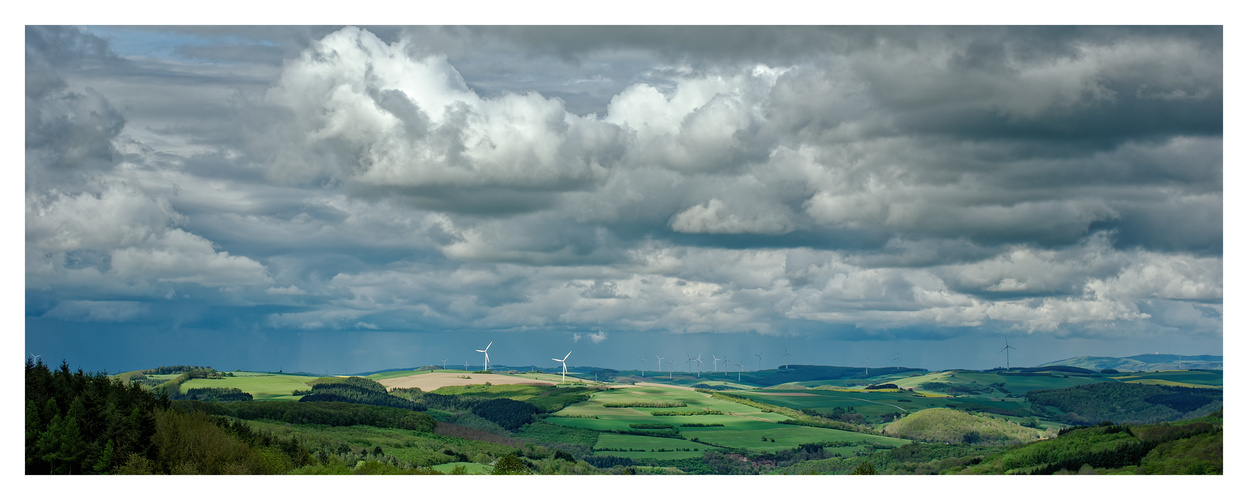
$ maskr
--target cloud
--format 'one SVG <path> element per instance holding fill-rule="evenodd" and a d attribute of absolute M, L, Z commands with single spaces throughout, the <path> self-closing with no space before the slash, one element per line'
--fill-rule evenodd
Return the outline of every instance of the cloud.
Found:
<path fill-rule="evenodd" d="M 584 335 L 584 336 L 579 333 L 573 333 L 573 342 L 579 342 L 580 339 L 585 338 L 596 344 L 600 343 L 606 340 L 608 336 L 606 333 L 601 330 L 597 332 Z"/>
<path fill-rule="evenodd" d="M 167 287 L 161 284 L 195 284 L 211 287 L 260 285 L 272 283 L 262 264 L 252 259 L 216 250 L 210 241 L 175 226 L 183 219 L 166 203 L 122 186 L 109 184 L 100 192 L 27 194 L 26 206 L 27 282 L 34 288 L 69 288 L 94 287 L 150 293 Z"/>
<path fill-rule="evenodd" d="M 603 178 L 606 166 L 617 159 L 622 138 L 618 128 L 568 114 L 560 102 L 532 93 L 483 98 L 471 90 L 443 56 L 411 57 L 412 39 L 386 44 L 369 32 L 349 27 L 322 38 L 296 60 L 287 63 L 280 78 L 268 92 L 266 102 L 281 111 L 279 120 L 265 125 L 298 127 L 285 132 L 281 140 L 252 144 L 271 157 L 268 168 L 271 179 L 299 184 L 327 178 L 343 181 L 360 194 L 396 197 L 418 205 L 453 212 L 530 210 L 544 205 L 547 194 L 582 188 Z"/>
<path fill-rule="evenodd" d="M 746 233 L 769 234 L 782 234 L 792 230 L 792 224 L 781 218 L 775 218 L 774 214 L 753 212 L 741 214 L 731 212 L 721 200 L 713 198 L 704 204 L 693 206 L 673 216 L 671 220 L 672 230 L 685 233 L 735 234 Z"/>
<path fill-rule="evenodd" d="M 178 325 L 229 316 L 232 328 L 312 332 L 555 332 L 566 341 L 644 332 L 816 338 L 955 337 L 1011 332 L 1105 339 L 1222 334 L 1222 29 L 1147 27 L 433 27 L 184 27 L 27 28 L 26 283 L 32 319 L 80 323 L 153 321 L 150 312 L 179 309 Z"/>

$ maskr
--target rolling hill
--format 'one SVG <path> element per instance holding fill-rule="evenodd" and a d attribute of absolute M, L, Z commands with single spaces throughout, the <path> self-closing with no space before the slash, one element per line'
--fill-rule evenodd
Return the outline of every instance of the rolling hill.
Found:
<path fill-rule="evenodd" d="M 1188 355 L 1162 354 L 1141 354 L 1127 357 L 1105 357 L 1081 356 L 1045 363 L 1039 366 L 1067 366 L 1083 368 L 1094 370 L 1112 369 L 1122 372 L 1136 372 L 1178 370 L 1182 369 L 1189 370 L 1197 369 L 1202 370 L 1223 370 L 1223 357 L 1214 355 Z"/>
<path fill-rule="evenodd" d="M 886 435 L 931 442 L 998 445 L 1023 443 L 1043 438 L 1053 433 L 1047 431 L 1026 427 L 1004 419 L 944 408 L 932 408 L 913 413 L 885 426 L 883 431 Z"/>

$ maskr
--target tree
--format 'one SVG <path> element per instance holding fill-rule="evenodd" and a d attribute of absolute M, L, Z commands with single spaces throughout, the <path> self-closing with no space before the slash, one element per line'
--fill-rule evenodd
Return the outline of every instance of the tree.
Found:
<path fill-rule="evenodd" d="M 78 463 L 86 453 L 85 442 L 82 437 L 77 422 L 71 418 L 54 415 L 48 429 L 41 435 L 36 443 L 36 449 L 41 458 L 51 465 L 51 474 L 72 474 L 76 472 L 81 473 L 81 468 L 76 467 Z"/>
<path fill-rule="evenodd" d="M 874 466 L 868 461 L 864 461 L 857 466 L 851 474 L 854 475 L 877 475 L 878 473 Z"/>
<path fill-rule="evenodd" d="M 522 475 L 531 474 L 531 472 L 525 463 L 513 453 L 502 456 L 496 460 L 493 470 L 491 474 L 496 475 Z"/>

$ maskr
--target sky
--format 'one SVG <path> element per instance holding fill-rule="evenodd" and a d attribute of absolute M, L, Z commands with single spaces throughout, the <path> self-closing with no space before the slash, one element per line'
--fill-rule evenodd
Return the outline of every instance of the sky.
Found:
<path fill-rule="evenodd" d="M 746 370 L 792 364 L 985 369 L 1004 365 L 1006 342 L 1013 367 L 1084 355 L 1223 354 L 1223 31 L 1218 26 L 891 26 L 382 26 L 33 26 L 25 26 L 24 351 L 52 363 L 109 373 L 173 364 L 342 374 L 431 365 L 480 367 L 488 343 L 491 365 L 551 367 L 570 350 L 569 366 L 655 370 L 659 355 L 684 371 L 688 357 L 740 360 Z"/>

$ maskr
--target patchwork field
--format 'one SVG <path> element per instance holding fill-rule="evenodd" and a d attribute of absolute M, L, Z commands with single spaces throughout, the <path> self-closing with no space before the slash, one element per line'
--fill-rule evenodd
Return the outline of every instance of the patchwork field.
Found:
<path fill-rule="evenodd" d="M 649 385 L 619 387 L 597 393 L 588 401 L 569 406 L 547 418 L 547 422 L 563 426 L 601 431 L 630 432 L 671 432 L 672 437 L 603 433 L 594 447 L 595 454 L 627 457 L 676 458 L 699 455 L 704 446 L 745 449 L 756 451 L 776 451 L 813 443 L 840 443 L 847 453 L 865 444 L 896 446 L 906 444 L 907 440 L 830 429 L 780 424 L 789 417 L 682 388 Z M 653 429 L 662 425 L 668 429 Z"/>

